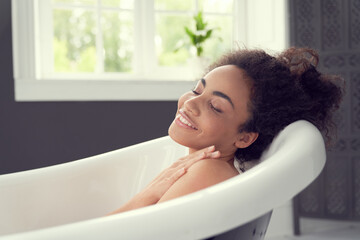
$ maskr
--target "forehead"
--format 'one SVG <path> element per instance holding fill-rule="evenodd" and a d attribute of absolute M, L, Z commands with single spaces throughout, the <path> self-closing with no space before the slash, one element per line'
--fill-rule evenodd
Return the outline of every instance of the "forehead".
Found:
<path fill-rule="evenodd" d="M 233 65 L 227 65 L 219 67 L 214 69 L 204 76 L 206 83 L 215 87 L 220 88 L 230 94 L 239 95 L 248 95 L 250 92 L 250 82 L 244 70 L 237 67 Z M 221 89 L 216 89 L 219 90 Z"/>
<path fill-rule="evenodd" d="M 235 107 L 240 105 L 241 108 L 247 103 L 250 98 L 250 85 L 245 71 L 233 65 L 226 65 L 214 69 L 204 76 L 205 81 L 206 79 L 206 88 L 211 88 L 212 91 L 220 91 L 225 94 L 229 96 L 232 100 Z"/>
<path fill-rule="evenodd" d="M 215 68 L 208 73 L 207 73 L 204 78 L 208 81 L 221 81 L 221 83 L 227 83 L 233 85 L 247 85 L 249 81 L 247 76 L 245 70 L 239 68 L 234 65 L 226 65 Z"/>

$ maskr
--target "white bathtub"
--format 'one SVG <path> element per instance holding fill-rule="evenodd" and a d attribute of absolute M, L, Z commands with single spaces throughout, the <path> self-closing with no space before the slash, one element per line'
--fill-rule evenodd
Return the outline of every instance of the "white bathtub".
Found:
<path fill-rule="evenodd" d="M 221 183 L 195 193 L 156 205 L 106 217 L 101 217 L 120 206 L 146 185 L 153 177 L 174 160 L 188 153 L 185 148 L 175 143 L 168 137 L 164 137 L 107 153 L 72 162 L 54 166 L 0 176 L 0 239 L 159 239 L 203 239 L 223 233 L 240 226 L 239 231 L 233 231 L 222 235 L 223 239 L 234 239 L 236 235 L 240 240 L 263 239 L 272 209 L 286 202 L 312 182 L 321 171 L 325 162 L 325 151 L 322 136 L 314 126 L 305 121 L 297 121 L 284 129 L 275 139 L 268 150 L 262 156 L 263 162 L 245 173 Z"/>

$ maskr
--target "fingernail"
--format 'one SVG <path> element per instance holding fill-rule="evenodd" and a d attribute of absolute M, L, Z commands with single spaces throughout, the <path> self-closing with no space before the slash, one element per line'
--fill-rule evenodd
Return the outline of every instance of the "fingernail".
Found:
<path fill-rule="evenodd" d="M 214 150 L 215 146 L 213 145 L 209 147 L 208 150 L 211 150 L 209 151 Z"/>
<path fill-rule="evenodd" d="M 220 155 L 220 152 L 218 151 L 214 151 L 216 152 L 211 153 L 211 157 L 216 157 Z"/>

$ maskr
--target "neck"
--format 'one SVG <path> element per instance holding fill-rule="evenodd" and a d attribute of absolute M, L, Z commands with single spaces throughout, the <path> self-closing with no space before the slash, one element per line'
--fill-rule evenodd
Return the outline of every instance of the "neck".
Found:
<path fill-rule="evenodd" d="M 217 158 L 217 160 L 224 161 L 224 162 L 228 162 L 229 164 L 233 164 L 234 156 L 235 156 L 235 152 L 228 153 L 220 151 L 221 154 L 219 158 Z M 189 154 L 193 153 L 199 150 L 197 149 L 195 149 L 189 148 Z"/>

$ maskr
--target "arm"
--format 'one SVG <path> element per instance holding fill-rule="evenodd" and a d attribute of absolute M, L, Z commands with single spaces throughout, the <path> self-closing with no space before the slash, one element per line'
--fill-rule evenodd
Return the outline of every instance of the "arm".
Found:
<path fill-rule="evenodd" d="M 147 206 L 157 203 L 161 198 L 178 179 L 185 174 L 188 169 L 195 163 L 206 158 L 217 158 L 221 155 L 219 151 L 214 152 L 215 148 L 212 145 L 211 147 L 205 148 L 194 153 L 188 155 L 180 159 L 173 163 L 170 167 L 166 169 L 162 172 L 142 191 L 136 195 L 128 202 L 118 209 L 108 214 L 109 215 L 123 212 Z"/>
<path fill-rule="evenodd" d="M 167 187 L 166 185 L 170 185 L 181 177 L 185 172 L 185 168 L 180 168 L 168 178 L 164 181 L 163 181 L 161 185 L 154 188 L 151 186 L 155 183 L 153 183 L 156 179 L 146 188 L 141 192 L 136 195 L 129 201 L 118 209 L 108 214 L 109 215 L 115 214 L 135 209 L 155 204 L 157 203 L 159 199 L 162 195 L 161 190 L 162 192 L 165 187 L 167 189 L 171 186 Z"/>

